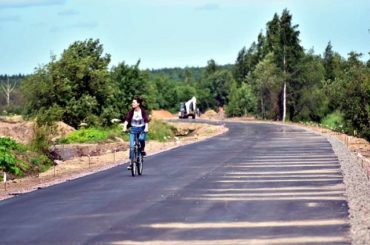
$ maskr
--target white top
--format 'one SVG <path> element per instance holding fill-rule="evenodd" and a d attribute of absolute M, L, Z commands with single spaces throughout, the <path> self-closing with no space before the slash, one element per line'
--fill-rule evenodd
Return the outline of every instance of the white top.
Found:
<path fill-rule="evenodd" d="M 132 116 L 131 126 L 134 127 L 141 127 L 145 126 L 144 119 L 143 119 L 141 110 L 135 111 L 137 110 L 134 110 L 133 117 Z"/>

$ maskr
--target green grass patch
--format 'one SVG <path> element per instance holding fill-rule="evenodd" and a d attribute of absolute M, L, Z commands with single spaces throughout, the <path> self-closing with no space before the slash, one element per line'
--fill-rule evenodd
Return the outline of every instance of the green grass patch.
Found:
<path fill-rule="evenodd" d="M 64 144 L 79 143 L 98 143 L 111 142 L 115 141 L 115 138 L 118 137 L 122 138 L 122 129 L 119 125 L 111 128 L 92 128 L 80 129 L 75 131 L 71 133 L 67 136 L 59 140 L 58 143 Z"/>
<path fill-rule="evenodd" d="M 332 113 L 327 115 L 321 122 L 321 126 L 328 128 L 332 130 L 339 131 L 345 131 L 344 124 L 344 120 L 342 114 L 338 111 L 336 111 Z"/>
<path fill-rule="evenodd" d="M 153 120 L 149 125 L 149 130 L 148 137 L 146 137 L 150 140 L 156 140 L 162 142 L 164 142 L 174 138 L 176 130 L 175 127 L 172 126 L 162 121 L 157 120 Z"/>
<path fill-rule="evenodd" d="M 75 131 L 71 133 L 67 136 L 58 140 L 59 145 L 60 144 L 85 143 L 104 143 L 115 142 L 118 137 L 128 142 L 129 138 L 129 133 L 122 132 L 122 127 L 118 125 L 111 128 L 92 128 L 80 129 Z M 176 129 L 172 126 L 164 122 L 156 120 L 152 120 L 149 125 L 149 132 L 147 138 L 149 140 L 156 140 L 162 142 L 164 142 L 174 137 Z"/>

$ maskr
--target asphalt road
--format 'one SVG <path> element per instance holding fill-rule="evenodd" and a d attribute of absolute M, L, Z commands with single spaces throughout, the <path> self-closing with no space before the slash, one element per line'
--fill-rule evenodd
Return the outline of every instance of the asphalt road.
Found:
<path fill-rule="evenodd" d="M 344 194 L 344 187 L 339 164 L 330 144 L 324 137 L 293 127 L 265 124 L 250 124 L 228 123 L 229 132 L 211 139 L 179 148 L 146 158 L 143 177 L 131 177 L 125 165 L 0 202 L 0 244 L 186 244 L 213 244 L 350 244 L 349 237 L 348 209 Z"/>

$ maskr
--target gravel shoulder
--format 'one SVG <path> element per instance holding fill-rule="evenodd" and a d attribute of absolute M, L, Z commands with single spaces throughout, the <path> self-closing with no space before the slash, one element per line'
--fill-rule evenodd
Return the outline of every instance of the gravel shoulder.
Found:
<path fill-rule="evenodd" d="M 362 169 L 360 160 L 350 152 L 344 144 L 334 137 L 329 136 L 328 139 L 332 145 L 335 152 L 340 162 L 344 181 L 346 188 L 346 194 L 349 207 L 349 218 L 351 226 L 351 236 L 353 244 L 370 244 L 370 181 L 367 179 L 366 172 Z"/>

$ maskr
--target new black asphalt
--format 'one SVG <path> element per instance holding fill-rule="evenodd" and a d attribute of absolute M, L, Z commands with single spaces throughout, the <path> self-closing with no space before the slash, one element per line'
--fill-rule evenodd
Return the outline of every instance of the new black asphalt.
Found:
<path fill-rule="evenodd" d="M 323 137 L 295 127 L 254 123 L 245 124 L 237 123 L 227 123 L 230 132 L 201 142 L 181 147 L 146 158 L 143 176 L 133 178 L 123 165 L 98 173 L 0 202 L 0 244 L 207 244 L 350 244 L 349 237 L 348 209 L 344 194 L 344 187 L 339 164 L 329 142 Z"/>

